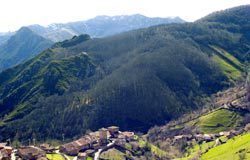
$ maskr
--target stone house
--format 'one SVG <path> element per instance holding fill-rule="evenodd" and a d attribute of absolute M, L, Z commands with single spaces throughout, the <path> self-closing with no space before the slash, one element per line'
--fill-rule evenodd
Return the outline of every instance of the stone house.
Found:
<path fill-rule="evenodd" d="M 10 159 L 13 149 L 11 146 L 7 146 L 7 143 L 0 143 L 0 158 L 1 160 L 5 160 Z"/>
<path fill-rule="evenodd" d="M 179 143 L 181 141 L 189 141 L 193 139 L 195 137 L 193 135 L 189 134 L 185 135 L 180 135 L 174 136 L 173 141 L 171 142 L 175 143 Z"/>
<path fill-rule="evenodd" d="M 204 134 L 203 136 L 203 140 L 207 142 L 209 142 L 213 140 L 213 136 L 208 134 Z"/>
<path fill-rule="evenodd" d="M 96 142 L 92 140 L 89 136 L 84 136 L 86 137 L 83 137 L 77 140 L 63 145 L 59 147 L 60 152 L 62 152 L 68 155 L 76 156 L 80 151 L 84 151 L 93 147 L 93 143 Z"/>
<path fill-rule="evenodd" d="M 203 141 L 203 135 L 201 134 L 197 134 L 193 136 L 195 137 L 194 138 L 198 143 Z"/>
<path fill-rule="evenodd" d="M 107 134 L 108 130 L 106 128 L 102 128 L 100 129 L 99 130 L 99 143 L 102 147 L 102 145 L 106 145 L 108 141 L 108 132 Z"/>
<path fill-rule="evenodd" d="M 20 158 L 25 159 L 37 159 L 42 157 L 46 157 L 46 152 L 42 150 L 39 148 L 31 146 L 27 146 L 29 147 L 21 147 L 17 150 L 17 154 Z"/>
<path fill-rule="evenodd" d="M 133 141 L 134 140 L 134 136 L 135 136 L 134 132 L 129 132 L 125 131 L 127 132 L 121 132 L 121 135 L 123 135 L 127 141 Z"/>
<path fill-rule="evenodd" d="M 78 152 L 77 159 L 78 160 L 86 160 L 88 156 L 87 155 L 85 152 L 80 152 L 79 154 Z"/>
<path fill-rule="evenodd" d="M 73 144 L 75 143 L 70 142 L 72 143 L 68 143 L 63 145 L 59 147 L 59 151 L 68 155 L 74 156 L 77 155 L 80 149 L 78 147 Z"/>
<path fill-rule="evenodd" d="M 109 129 L 108 130 L 110 134 L 110 138 L 118 138 L 119 132 L 119 127 L 115 126 L 111 126 L 107 128 Z"/>
<path fill-rule="evenodd" d="M 9 155 L 7 151 L 5 149 L 1 149 L 0 152 L 0 159 L 3 160 L 11 160 L 11 155 Z"/>
<path fill-rule="evenodd" d="M 56 150 L 55 147 L 52 146 L 48 144 L 41 144 L 39 147 L 47 153 L 52 153 Z"/>

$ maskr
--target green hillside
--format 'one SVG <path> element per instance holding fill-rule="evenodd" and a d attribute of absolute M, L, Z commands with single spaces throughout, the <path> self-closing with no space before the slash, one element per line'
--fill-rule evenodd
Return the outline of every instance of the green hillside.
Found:
<path fill-rule="evenodd" d="M 217 28 L 225 29 L 223 34 L 227 35 L 225 37 L 231 38 L 231 41 L 235 44 L 233 45 L 218 45 L 222 48 L 232 54 L 238 59 L 243 62 L 249 61 L 250 57 L 249 50 L 249 43 L 250 35 L 248 31 L 249 27 L 249 23 L 250 19 L 249 14 L 249 5 L 244 5 L 242 6 L 236 7 L 224 10 L 224 11 L 215 12 L 197 21 L 197 23 L 205 23 L 203 22 L 219 27 Z M 215 31 L 213 36 L 218 36 Z M 225 43 L 226 42 L 221 39 L 221 43 Z M 236 43 L 238 42 L 236 41 L 240 42 L 242 43 Z M 241 17 L 246 17 L 244 18 Z"/>
<path fill-rule="evenodd" d="M 25 68 L 20 72 L 15 72 L 15 69 L 11 69 L 6 71 L 2 73 L 2 75 L 6 72 L 14 72 L 13 74 L 16 74 L 14 79 L 4 79 L 7 77 L 1 76 L 0 80 L 3 84 L 8 83 L 11 87 L 7 88 L 3 88 L 2 94 L 3 100 L 2 98 L 1 111 L 1 115 L 3 115 L 11 110 L 10 114 L 4 117 L 3 122 L 8 121 L 12 119 L 19 118 L 27 114 L 32 108 L 29 107 L 29 103 L 26 101 L 36 101 L 43 96 L 47 96 L 55 94 L 62 94 L 69 89 L 70 85 L 76 81 L 78 82 L 94 74 L 95 66 L 87 55 L 81 54 L 75 56 L 71 56 L 54 60 L 53 50 L 46 50 L 41 54 L 37 57 L 31 60 L 24 64 Z M 13 98 L 13 96 L 18 96 L 18 98 Z M 26 83 L 22 83 L 23 80 Z M 3 107 L 6 105 L 7 107 Z"/>
<path fill-rule="evenodd" d="M 19 30 L 4 43 L 0 45 L 0 71 L 12 67 L 32 58 L 38 54 L 42 51 L 48 48 L 53 44 L 52 41 L 46 39 L 36 34 L 26 27 L 23 27 Z"/>
<path fill-rule="evenodd" d="M 240 160 L 246 160 L 250 159 L 250 151 L 249 153 L 250 147 L 250 134 L 248 133 L 244 133 L 246 134 L 240 135 L 230 139 L 224 138 L 225 143 L 221 144 L 222 145 L 214 146 L 216 141 L 206 142 L 205 142 L 201 144 L 193 144 L 193 146 L 187 150 L 187 152 L 185 156 L 181 158 L 176 158 L 179 160 L 185 160 L 194 159 L 198 157 L 196 156 L 201 157 L 198 159 L 205 160 L 217 160 L 221 159 Z M 223 137 L 219 138 L 223 140 Z"/>
<path fill-rule="evenodd" d="M 220 67 L 223 72 L 232 82 L 237 80 L 241 79 L 242 75 L 241 76 L 241 71 L 240 71 L 233 66 L 228 63 L 223 59 L 220 57 L 216 55 L 213 55 L 212 59 L 218 64 L 219 64 Z"/>
<path fill-rule="evenodd" d="M 250 46 L 250 40 L 244 27 L 237 30 L 242 25 L 237 23 L 233 25 L 229 23 L 211 22 L 205 19 L 199 22 L 179 24 L 163 25 L 128 32 L 109 37 L 92 39 L 87 35 L 80 36 L 57 44 L 41 53 L 34 58 L 22 64 L 4 71 L 0 75 L 0 123 L 1 139 L 16 137 L 21 140 L 30 137 L 35 137 L 39 139 L 61 139 L 63 133 L 66 138 L 71 138 L 83 134 L 88 130 L 92 130 L 111 125 L 117 125 L 126 130 L 145 131 L 156 124 L 160 125 L 187 112 L 201 107 L 205 98 L 231 85 L 241 78 L 242 71 L 234 66 L 241 66 L 250 59 L 244 55 L 249 49 L 245 46 Z M 215 52 L 211 45 L 224 50 L 224 58 L 218 56 L 219 60 L 214 60 Z M 214 122 L 213 117 L 202 121 L 205 125 Z M 228 113 L 227 119 L 234 118 L 234 114 Z M 223 127 L 231 127 L 226 121 Z M 234 9 L 227 14 L 234 14 Z M 243 15 L 240 19 L 248 18 Z M 244 13 L 248 11 L 243 8 Z"/>
<path fill-rule="evenodd" d="M 201 159 L 204 160 L 213 160 L 226 159 L 237 160 L 241 160 L 245 159 L 246 160 L 250 159 L 250 135 L 249 133 L 247 134 L 241 135 L 229 140 L 224 144 L 218 146 L 211 149 L 206 153 L 201 156 Z"/>
<path fill-rule="evenodd" d="M 238 113 L 234 111 L 231 111 L 227 109 L 220 109 L 208 114 L 201 117 L 197 120 L 195 125 L 197 125 L 203 133 L 218 133 L 222 131 L 228 131 L 228 130 L 236 128 L 242 121 L 242 116 Z"/>
<path fill-rule="evenodd" d="M 216 54 L 226 61 L 234 67 L 240 71 L 243 71 L 244 67 L 240 61 L 231 54 L 221 48 L 213 46 L 212 47 L 216 52 Z"/>

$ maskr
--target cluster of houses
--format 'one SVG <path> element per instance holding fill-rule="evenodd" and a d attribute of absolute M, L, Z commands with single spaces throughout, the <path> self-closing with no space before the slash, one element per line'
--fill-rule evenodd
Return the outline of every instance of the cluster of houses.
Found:
<path fill-rule="evenodd" d="M 74 156 L 79 160 L 84 160 L 90 157 L 95 157 L 95 154 L 99 152 L 99 154 L 108 150 L 111 148 L 122 148 L 126 150 L 126 145 L 128 142 L 131 146 L 133 151 L 136 151 L 140 149 L 137 139 L 134 132 L 123 132 L 119 131 L 119 127 L 112 126 L 107 128 L 102 128 L 97 131 L 89 133 L 78 139 L 74 141 L 64 144 L 59 147 L 59 150 L 53 147 L 48 144 L 42 144 L 38 147 L 32 146 L 24 146 L 19 148 L 15 150 L 6 143 L 0 143 L 0 160 L 9 160 L 13 159 L 12 155 L 17 159 L 26 159 L 47 160 L 46 154 L 53 153 L 58 153 L 63 155 Z M 244 133 L 250 131 L 250 123 L 246 127 L 237 131 L 233 130 L 229 131 L 221 132 L 217 134 L 196 134 L 178 135 L 171 138 L 172 143 L 179 143 L 182 141 L 190 141 L 194 140 L 199 143 L 204 142 L 216 141 L 215 145 L 220 145 L 218 144 L 224 143 L 220 139 L 221 136 L 227 137 L 228 139 L 233 137 Z"/>
<path fill-rule="evenodd" d="M 240 85 L 236 87 L 232 88 L 231 88 L 227 90 L 222 93 L 218 93 L 214 100 L 215 102 L 215 106 L 220 106 L 220 108 L 227 108 L 240 110 L 244 110 L 250 112 L 250 104 L 248 99 L 247 98 L 247 93 L 246 86 L 243 84 Z"/>
<path fill-rule="evenodd" d="M 134 140 L 134 132 L 123 132 L 119 131 L 119 127 L 113 126 L 106 128 L 102 128 L 95 132 L 92 132 L 87 134 L 81 138 L 72 142 L 63 145 L 59 147 L 59 151 L 67 155 L 74 156 L 78 156 L 78 159 L 85 159 L 90 156 L 90 157 L 94 157 L 94 155 L 99 149 L 106 150 L 111 147 L 116 146 L 114 145 L 120 146 L 124 145 L 126 142 L 130 142 Z"/>
<path fill-rule="evenodd" d="M 21 159 L 30 160 L 47 160 L 46 155 L 48 153 L 53 153 L 55 150 L 55 148 L 50 146 L 46 144 L 43 144 L 38 147 L 32 146 L 23 146 L 18 148 L 17 150 L 12 148 L 11 146 L 7 145 L 7 143 L 0 143 L 0 160 L 8 160 L 17 159 L 23 160 Z"/>
<path fill-rule="evenodd" d="M 94 157 L 94 154 L 100 149 L 104 151 L 112 147 L 117 146 L 124 147 L 126 142 L 132 142 L 135 138 L 134 132 L 123 132 L 119 131 L 119 127 L 112 126 L 107 128 L 102 128 L 97 131 L 89 133 L 78 139 L 74 141 L 64 144 L 59 147 L 59 151 L 54 147 L 47 144 L 42 144 L 39 146 L 24 146 L 20 147 L 16 150 L 12 150 L 14 149 L 6 144 L 8 143 L 0 143 L 0 160 L 11 160 L 13 155 L 16 159 L 39 160 L 47 160 L 46 154 L 54 153 L 58 153 L 64 155 L 73 156 L 77 156 L 77 159 L 82 160 L 87 159 L 87 157 Z"/>
<path fill-rule="evenodd" d="M 192 134 L 182 135 L 178 135 L 173 137 L 173 143 L 179 143 L 179 142 L 184 140 L 185 141 L 189 141 L 194 140 L 199 143 L 204 141 L 206 142 L 215 141 L 213 140 L 220 141 L 217 143 L 223 143 L 218 139 L 223 136 L 229 139 L 242 134 L 249 131 L 249 128 L 247 124 L 246 127 L 238 130 L 237 131 L 235 130 L 220 132 L 216 134 Z"/>

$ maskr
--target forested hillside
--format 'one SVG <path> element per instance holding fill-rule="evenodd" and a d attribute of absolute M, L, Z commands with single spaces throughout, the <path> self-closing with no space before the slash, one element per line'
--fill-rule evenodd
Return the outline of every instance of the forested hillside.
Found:
<path fill-rule="evenodd" d="M 248 13 L 250 6 L 243 6 L 210 15 L 194 23 L 163 25 L 128 32 L 105 38 L 96 38 L 92 39 L 85 35 L 66 41 L 57 44 L 25 63 L 0 73 L 0 97 L 1 101 L 0 128 L 2 138 L 14 137 L 18 139 L 24 139 L 32 136 L 42 140 L 49 138 L 61 139 L 63 133 L 68 139 L 86 132 L 89 129 L 96 129 L 110 125 L 117 125 L 126 130 L 145 131 L 156 124 L 162 124 L 187 112 L 201 107 L 207 97 L 240 81 L 244 77 L 245 65 L 249 60 L 250 38 L 246 29 L 250 24 Z M 219 17 L 225 15 L 231 17 L 233 24 L 220 22 Z M 244 24 L 238 23 L 245 19 L 249 19 Z M 233 21 L 236 16 L 239 21 Z"/>
<path fill-rule="evenodd" d="M 42 37 L 33 32 L 29 29 L 25 27 L 24 27 L 17 31 L 17 33 L 10 37 L 7 41 L 0 45 L 0 71 L 12 67 L 25 61 L 35 56 L 45 49 L 50 47 L 54 43 L 53 42 Z"/>

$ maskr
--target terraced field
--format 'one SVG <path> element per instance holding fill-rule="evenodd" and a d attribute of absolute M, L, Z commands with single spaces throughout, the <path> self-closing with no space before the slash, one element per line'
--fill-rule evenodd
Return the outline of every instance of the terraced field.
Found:
<path fill-rule="evenodd" d="M 203 115 L 198 118 L 191 121 L 187 123 L 184 125 L 195 126 L 202 132 L 205 133 L 218 133 L 222 131 L 227 131 L 233 129 L 234 129 L 238 126 L 239 126 L 242 121 L 243 118 L 242 117 L 238 112 L 228 109 L 224 108 L 220 108 L 220 109 L 215 110 L 207 114 Z"/>
<path fill-rule="evenodd" d="M 200 128 L 201 131 L 205 133 L 216 133 L 236 128 L 242 120 L 242 118 L 239 113 L 226 109 L 219 109 L 207 115 L 200 117 L 197 123 L 197 124 Z"/>

